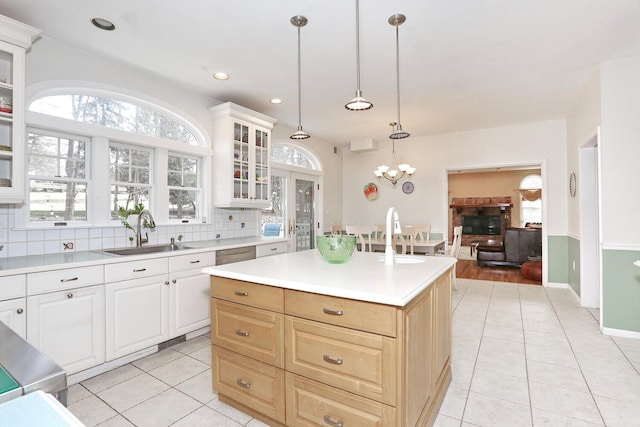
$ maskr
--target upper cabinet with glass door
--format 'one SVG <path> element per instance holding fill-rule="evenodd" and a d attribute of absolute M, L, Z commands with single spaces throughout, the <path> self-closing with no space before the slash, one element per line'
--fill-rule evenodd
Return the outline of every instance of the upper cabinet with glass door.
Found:
<path fill-rule="evenodd" d="M 225 103 L 210 108 L 211 115 L 213 122 L 213 149 L 214 155 L 212 176 L 213 180 L 213 204 L 217 207 L 238 207 L 263 208 L 270 206 L 270 166 L 271 130 L 277 120 L 232 103 Z"/>
<path fill-rule="evenodd" d="M 41 31 L 1 15 L 0 16 L 0 203 L 18 203 L 24 200 L 24 185 L 25 165 L 24 161 L 25 131 L 24 115 L 25 105 L 25 51 L 30 47 L 33 40 Z"/>

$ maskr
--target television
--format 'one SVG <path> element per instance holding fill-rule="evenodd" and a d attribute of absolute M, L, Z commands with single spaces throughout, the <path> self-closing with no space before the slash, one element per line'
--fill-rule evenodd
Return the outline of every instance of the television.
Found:
<path fill-rule="evenodd" d="M 463 234 L 474 235 L 500 235 L 501 232 L 500 227 L 500 215 L 463 215 L 462 220 Z"/>

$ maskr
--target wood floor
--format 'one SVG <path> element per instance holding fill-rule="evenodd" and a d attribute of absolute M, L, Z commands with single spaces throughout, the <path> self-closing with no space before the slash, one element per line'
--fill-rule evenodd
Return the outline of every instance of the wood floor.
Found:
<path fill-rule="evenodd" d="M 458 260 L 456 267 L 456 277 L 461 278 L 492 281 L 508 282 L 524 284 L 541 285 L 541 281 L 536 281 L 523 278 L 521 272 L 520 268 L 506 267 L 482 267 L 478 266 L 475 260 Z"/>

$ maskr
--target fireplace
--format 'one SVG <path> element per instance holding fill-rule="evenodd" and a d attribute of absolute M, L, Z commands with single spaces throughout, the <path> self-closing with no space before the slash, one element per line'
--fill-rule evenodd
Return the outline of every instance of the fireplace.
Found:
<path fill-rule="evenodd" d="M 462 225 L 463 229 L 461 233 L 471 235 L 501 235 L 501 229 L 500 224 L 501 220 L 499 215 L 462 215 Z"/>

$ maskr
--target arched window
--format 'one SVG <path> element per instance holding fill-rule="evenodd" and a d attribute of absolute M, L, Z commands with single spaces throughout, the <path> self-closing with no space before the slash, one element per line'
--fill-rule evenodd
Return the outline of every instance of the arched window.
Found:
<path fill-rule="evenodd" d="M 44 96 L 33 101 L 29 106 L 28 110 L 34 112 L 72 120 L 140 134 L 172 140 L 192 145 L 199 145 L 195 134 L 187 125 L 150 106 L 118 99 L 110 94 L 102 96 L 83 93 L 70 93 L 57 95 Z"/>
<path fill-rule="evenodd" d="M 521 197 L 520 206 L 520 225 L 524 226 L 528 223 L 542 223 L 542 179 L 540 175 L 536 174 L 532 174 L 524 177 L 521 181 L 519 187 L 519 192 Z"/>
<path fill-rule="evenodd" d="M 272 162 L 285 164 L 287 165 L 300 167 L 305 169 L 316 170 L 320 170 L 320 166 L 319 162 L 313 153 L 309 152 L 301 147 L 284 142 L 274 142 L 272 146 L 271 157 Z"/>

